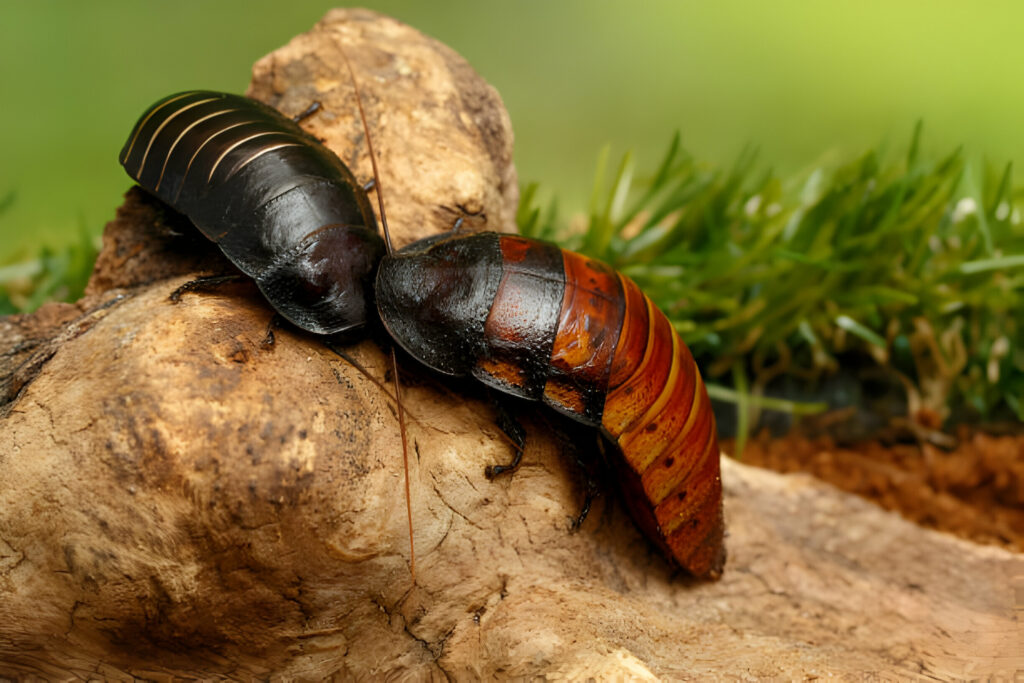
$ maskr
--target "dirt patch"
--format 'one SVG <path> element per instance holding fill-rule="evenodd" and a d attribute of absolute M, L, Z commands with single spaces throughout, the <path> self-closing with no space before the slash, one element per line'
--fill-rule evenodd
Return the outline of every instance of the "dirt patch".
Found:
<path fill-rule="evenodd" d="M 1024 434 L 994 436 L 964 426 L 958 430 L 956 448 L 944 450 L 927 443 L 889 445 L 876 440 L 838 446 L 831 437 L 811 438 L 797 434 L 779 438 L 763 433 L 749 441 L 741 459 L 745 463 L 784 472 L 805 471 L 846 491 L 861 495 L 923 526 L 938 529 L 978 542 L 1024 551 Z M 734 441 L 723 444 L 725 452 L 732 452 Z"/>

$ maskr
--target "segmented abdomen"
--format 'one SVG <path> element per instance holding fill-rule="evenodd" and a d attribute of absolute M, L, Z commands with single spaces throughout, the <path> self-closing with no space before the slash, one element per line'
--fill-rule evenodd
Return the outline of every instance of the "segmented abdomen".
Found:
<path fill-rule="evenodd" d="M 697 575 L 718 575 L 724 563 L 722 500 L 719 451 L 714 417 L 701 375 L 690 352 L 665 316 L 632 281 L 619 273 L 626 303 L 623 325 L 613 359 L 602 416 L 602 428 L 620 448 L 625 458 L 619 467 L 627 493 L 627 501 L 636 520 L 678 563 Z"/>
<path fill-rule="evenodd" d="M 299 326 L 317 333 L 329 333 L 364 325 L 366 306 L 352 300 L 365 297 L 359 282 L 368 279 L 384 251 L 369 202 L 348 168 L 318 141 L 274 109 L 245 97 L 216 92 L 192 91 L 169 96 L 152 105 L 137 122 L 119 157 L 123 167 L 140 185 L 189 218 L 244 273 L 254 278 L 274 307 Z"/>
<path fill-rule="evenodd" d="M 648 535 L 681 565 L 696 575 L 718 574 L 724 561 L 719 454 L 712 410 L 694 358 L 665 316 L 631 280 L 605 265 L 578 254 L 514 236 L 501 236 L 503 272 L 484 331 L 492 350 L 478 368 L 523 391 L 531 373 L 523 353 L 509 355 L 509 347 L 522 348 L 523 328 L 529 327 L 550 351 L 542 357 L 546 363 L 542 400 L 561 412 L 598 427 L 618 446 L 623 457 L 612 459 L 620 475 L 633 516 Z M 558 301 L 557 325 L 511 325 L 510 320 L 523 321 L 523 310 L 550 321 L 553 302 Z M 544 270 L 561 275 L 538 283 L 536 274 Z"/>
<path fill-rule="evenodd" d="M 696 362 L 668 320 L 632 280 L 605 265 L 564 250 L 565 293 L 551 355 L 552 376 L 545 387 L 544 401 L 559 410 L 597 424 L 621 451 L 622 459 L 614 459 L 631 513 L 646 533 L 683 567 L 698 576 L 719 574 L 724 561 L 720 468 L 714 416 Z"/>
<path fill-rule="evenodd" d="M 599 428 L 621 452 L 622 457 L 610 458 L 618 470 L 632 514 L 650 538 L 680 565 L 699 576 L 718 574 L 724 561 L 720 471 L 714 417 L 695 361 L 666 318 L 631 280 L 603 264 L 550 244 L 511 235 L 483 233 L 430 238 L 383 259 L 377 282 L 378 305 L 382 319 L 395 340 L 423 362 L 440 371 L 456 375 L 470 374 L 500 391 L 542 402 L 581 422 Z"/>

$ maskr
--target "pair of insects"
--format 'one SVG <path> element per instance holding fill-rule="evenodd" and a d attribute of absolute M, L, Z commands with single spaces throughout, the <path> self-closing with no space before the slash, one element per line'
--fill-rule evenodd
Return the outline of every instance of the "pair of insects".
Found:
<path fill-rule="evenodd" d="M 119 157 L 124 168 L 141 186 L 189 218 L 244 273 L 253 278 L 274 309 L 299 328 L 318 334 L 356 336 L 379 321 L 396 343 L 429 368 L 446 375 L 471 376 L 500 392 L 543 404 L 599 432 L 612 447 L 609 459 L 634 520 L 670 560 L 698 577 L 718 577 L 724 561 L 720 468 L 713 413 L 695 362 L 665 316 L 632 281 L 607 266 L 548 243 L 509 234 L 452 232 L 426 238 L 395 251 L 391 246 L 369 130 L 367 135 L 384 229 L 382 240 L 368 197 L 341 160 L 292 120 L 254 100 L 216 92 L 196 91 L 173 95 L 156 102 L 140 117 Z"/>

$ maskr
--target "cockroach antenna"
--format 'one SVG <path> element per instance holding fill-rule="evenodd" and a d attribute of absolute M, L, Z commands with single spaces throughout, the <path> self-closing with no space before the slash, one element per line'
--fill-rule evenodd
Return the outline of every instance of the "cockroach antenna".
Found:
<path fill-rule="evenodd" d="M 387 254 L 392 255 L 395 251 L 387 223 L 383 193 L 383 186 L 381 182 L 377 161 L 357 79 L 344 47 L 339 44 L 339 48 L 352 82 L 357 106 L 364 131 L 373 172 L 375 190 L 384 236 Z M 410 572 L 414 585 L 416 580 L 413 524 L 409 469 L 408 445 L 405 416 L 402 400 L 397 356 L 393 345 L 390 353 L 394 378 L 397 412 L 401 436 L 408 526 L 410 549 Z"/>

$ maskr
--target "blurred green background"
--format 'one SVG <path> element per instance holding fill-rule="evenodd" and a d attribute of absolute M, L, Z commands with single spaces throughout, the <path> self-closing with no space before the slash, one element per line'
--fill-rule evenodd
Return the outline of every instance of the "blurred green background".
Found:
<path fill-rule="evenodd" d="M 970 156 L 1001 164 L 1024 156 L 1024 92 L 1016 78 L 1024 64 L 1024 4 L 1011 2 L 893 1 L 659 2 L 419 2 L 395 0 L 363 3 L 404 21 L 452 46 L 501 92 L 516 130 L 516 159 L 521 182 L 540 181 L 547 192 L 558 195 L 564 212 L 584 208 L 599 148 L 610 142 L 615 155 L 634 148 L 641 168 L 653 168 L 677 128 L 695 157 L 727 165 L 747 143 L 759 147 L 761 163 L 781 174 L 795 172 L 830 155 L 853 155 L 880 143 L 903 150 L 917 118 L 925 121 L 925 150 L 941 154 L 963 143 Z M 243 92 L 254 61 L 312 26 L 333 3 L 324 0 L 179 2 L 0 0 L 0 207 L 0 265 L 32 256 L 40 246 L 70 243 L 82 227 L 98 235 L 131 184 L 117 163 L 117 154 L 136 117 L 155 99 L 175 91 L 198 87 Z"/>

